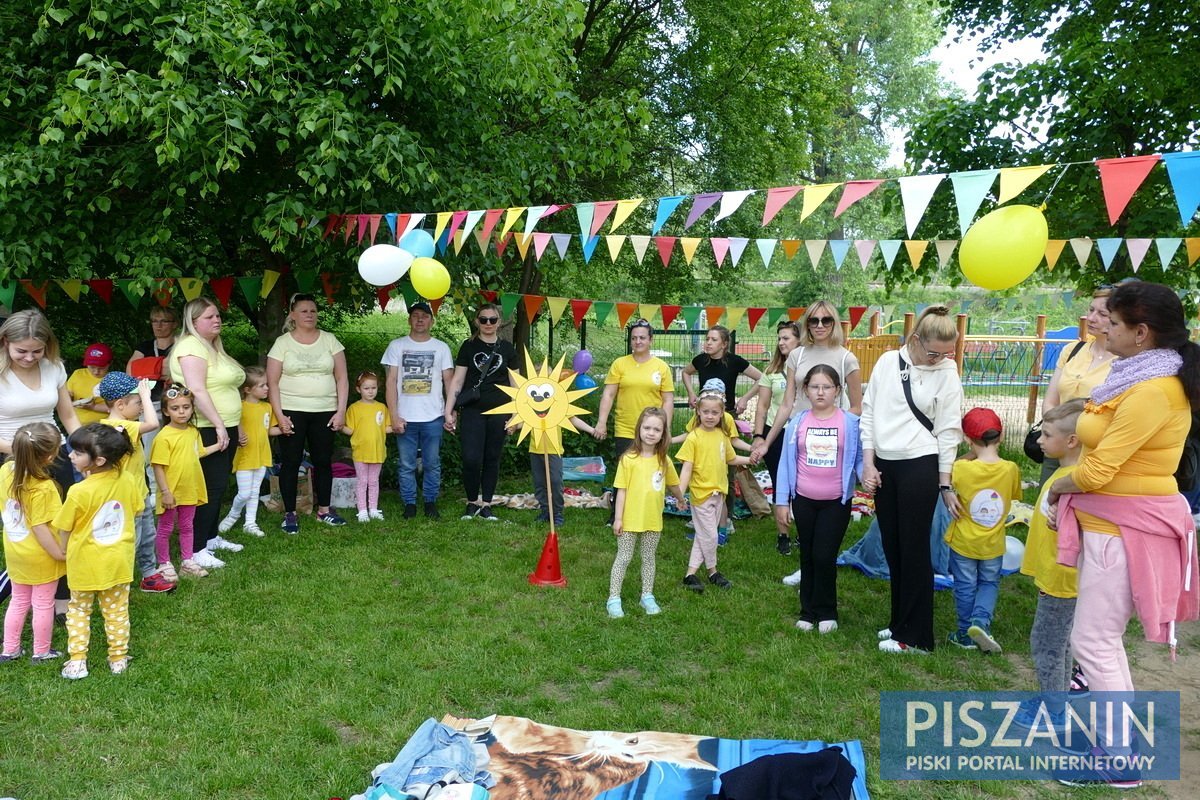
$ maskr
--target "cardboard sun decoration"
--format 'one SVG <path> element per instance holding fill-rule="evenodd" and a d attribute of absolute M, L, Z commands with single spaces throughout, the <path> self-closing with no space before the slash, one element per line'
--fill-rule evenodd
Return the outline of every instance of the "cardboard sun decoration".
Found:
<path fill-rule="evenodd" d="M 520 423 L 519 444 L 529 437 L 540 444 L 546 453 L 557 454 L 562 452 L 561 430 L 577 432 L 570 420 L 572 416 L 590 413 L 587 409 L 573 405 L 574 401 L 594 391 L 594 387 L 587 389 L 570 389 L 577 374 L 572 371 L 562 372 L 565 353 L 552 370 L 547 370 L 548 360 L 543 360 L 540 367 L 536 367 L 527 349 L 525 355 L 525 376 L 510 368 L 509 372 L 516 387 L 501 384 L 497 387 L 512 398 L 510 402 L 483 413 L 492 414 L 511 414 L 508 424 L 511 428 Z"/>

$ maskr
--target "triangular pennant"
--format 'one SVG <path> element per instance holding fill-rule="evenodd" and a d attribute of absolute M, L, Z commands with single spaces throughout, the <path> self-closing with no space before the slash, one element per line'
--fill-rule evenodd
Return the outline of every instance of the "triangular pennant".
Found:
<path fill-rule="evenodd" d="M 833 257 L 835 266 L 835 270 L 840 270 L 850 247 L 850 241 L 843 239 L 836 239 L 829 242 L 830 251 Z"/>
<path fill-rule="evenodd" d="M 595 203 L 594 211 L 589 233 L 590 236 L 595 236 L 616 207 L 616 201 L 601 201 Z"/>
<path fill-rule="evenodd" d="M 544 296 L 531 294 L 522 294 L 522 300 L 526 318 L 532 326 L 537 314 L 546 298 Z"/>
<path fill-rule="evenodd" d="M 850 306 L 848 309 L 849 327 L 852 332 L 855 329 L 865 313 L 867 309 L 867 306 Z"/>
<path fill-rule="evenodd" d="M 372 245 L 375 243 L 382 217 L 382 214 L 372 214 L 367 215 L 368 221 L 370 241 Z"/>
<path fill-rule="evenodd" d="M 1137 273 L 1151 245 L 1153 240 L 1149 238 L 1126 238 L 1126 244 L 1127 250 L 1129 255 L 1133 272 Z"/>
<path fill-rule="evenodd" d="M 1093 247 L 1093 241 L 1089 238 L 1084 237 L 1080 238 L 1069 239 L 1069 243 L 1080 267 L 1085 267 Z"/>
<path fill-rule="evenodd" d="M 92 279 L 85 281 L 95 294 L 96 294 L 107 304 L 111 303 L 114 284 L 111 279 Z"/>
<path fill-rule="evenodd" d="M 679 237 L 679 243 L 685 258 L 685 262 L 690 266 L 693 260 L 701 239 L 696 237 Z"/>
<path fill-rule="evenodd" d="M 551 234 L 538 232 L 532 234 L 534 245 L 535 259 L 540 261 L 547 247 L 551 240 Z"/>
<path fill-rule="evenodd" d="M 152 292 L 152 296 L 161 307 L 167 307 L 172 304 L 173 296 L 173 286 L 175 282 L 172 278 L 163 278 L 157 280 L 157 286 Z"/>
<path fill-rule="evenodd" d="M 376 297 L 381 311 L 386 312 L 387 306 L 391 298 L 391 286 L 381 286 L 376 288 Z"/>
<path fill-rule="evenodd" d="M 511 234 L 497 234 L 495 242 L 495 245 L 497 256 L 502 256 L 505 251 L 512 240 Z"/>
<path fill-rule="evenodd" d="M 1064 306 L 1069 309 L 1073 303 L 1075 294 L 1074 290 L 1062 292 L 1061 299 Z"/>
<path fill-rule="evenodd" d="M 480 289 L 479 293 L 484 299 L 488 303 L 494 304 L 498 301 L 499 295 L 498 291 Z"/>
<path fill-rule="evenodd" d="M 523 232 L 514 232 L 513 238 L 519 253 L 523 262 L 526 258 L 532 241 L 532 236 L 524 234 Z"/>
<path fill-rule="evenodd" d="M 580 234 L 581 245 L 585 263 L 589 263 L 597 247 L 600 240 L 600 236 L 596 235 L 586 239 Z"/>
<path fill-rule="evenodd" d="M 711 237 L 710 242 L 717 267 L 720 267 L 726 256 L 729 248 L 729 239 L 724 237 Z"/>
<path fill-rule="evenodd" d="M 477 242 L 481 255 L 485 255 L 486 257 L 490 241 L 486 235 L 484 229 L 475 231 L 474 236 Z"/>
<path fill-rule="evenodd" d="M 1096 245 L 1100 255 L 1101 261 L 1105 271 L 1109 270 L 1117 252 L 1121 246 L 1122 239 L 1117 237 L 1106 237 L 1096 239 Z"/>
<path fill-rule="evenodd" d="M 424 213 L 400 214 L 397 223 L 397 229 L 399 232 L 398 240 L 402 240 L 409 233 L 414 230 L 422 224 L 427 215 Z"/>
<path fill-rule="evenodd" d="M 524 232 L 527 236 L 532 234 L 534 228 L 549 207 L 550 206 L 530 206 L 527 210 Z"/>
<path fill-rule="evenodd" d="M 1193 237 L 1185 238 L 1185 243 L 1188 265 L 1189 269 L 1200 257 L 1200 238 Z"/>
<path fill-rule="evenodd" d="M 939 268 L 945 268 L 949 262 L 958 243 L 958 240 L 936 240 L 935 246 L 939 262 Z"/>
<path fill-rule="evenodd" d="M 436 240 L 440 240 L 442 236 L 455 212 L 445 211 L 437 212 L 434 232 L 432 237 Z"/>
<path fill-rule="evenodd" d="M 582 299 L 571 299 L 570 304 L 572 312 L 574 327 L 579 329 L 585 315 L 592 304 L 590 300 Z"/>
<path fill-rule="evenodd" d="M 652 323 L 655 317 L 660 311 L 660 306 L 656 304 L 640 303 L 638 311 L 640 318 L 644 319 Z"/>
<path fill-rule="evenodd" d="M 610 228 L 610 233 L 615 232 L 620 225 L 624 223 L 635 210 L 645 201 L 641 198 L 631 199 L 618 201 Z"/>
<path fill-rule="evenodd" d="M 407 308 L 411 308 L 411 306 L 422 299 L 418 292 L 409 281 L 404 281 L 399 284 L 399 289 Z"/>
<path fill-rule="evenodd" d="M 929 244 L 928 240 L 904 240 L 905 248 L 909 256 L 913 271 L 917 270 Z"/>
<path fill-rule="evenodd" d="M 637 309 L 639 304 L 630 302 L 616 302 L 618 318 L 618 323 L 620 327 L 624 328 L 632 315 Z"/>
<path fill-rule="evenodd" d="M 440 298 L 435 298 L 428 301 L 435 317 L 438 314 L 445 300 L 444 296 Z"/>
<path fill-rule="evenodd" d="M 944 174 L 934 174 L 902 177 L 898 179 L 908 235 L 912 237 L 916 228 L 923 217 L 933 195 L 945 176 Z"/>
<path fill-rule="evenodd" d="M 588 202 L 586 203 L 580 203 L 575 205 L 580 232 L 584 236 L 591 236 L 591 225 L 595 209 L 595 203 Z"/>
<path fill-rule="evenodd" d="M 840 199 L 833 216 L 838 217 L 851 206 L 868 195 L 882 184 L 883 180 L 857 180 L 846 182 Z"/>
<path fill-rule="evenodd" d="M 1189 225 L 1200 207 L 1200 151 L 1190 151 L 1162 155 L 1177 204 L 1183 226 Z"/>
<path fill-rule="evenodd" d="M 11 312 L 12 309 L 16 291 L 18 285 L 17 281 L 0 279 L 0 305 Z"/>
<path fill-rule="evenodd" d="M 505 218 L 501 231 L 501 236 L 508 234 L 519 219 L 521 214 L 525 212 L 526 207 L 511 207 L 506 209 Z"/>
<path fill-rule="evenodd" d="M 564 259 L 566 255 L 572 236 L 568 233 L 556 233 L 551 235 L 559 258 Z"/>
<path fill-rule="evenodd" d="M 1182 239 L 1178 237 L 1158 237 L 1155 243 L 1160 259 L 1161 267 L 1165 272 L 1168 268 L 1169 264 L 1182 243 Z"/>
<path fill-rule="evenodd" d="M 901 245 L 900 240 L 879 240 L 880 251 L 886 265 L 890 269 L 892 267 Z"/>
<path fill-rule="evenodd" d="M 1047 267 L 1051 272 L 1056 265 L 1066 245 L 1066 240 L 1048 240 L 1045 252 Z"/>
<path fill-rule="evenodd" d="M 803 241 L 796 239 L 781 239 L 780 244 L 788 261 L 789 260 L 795 257 Z"/>
<path fill-rule="evenodd" d="M 711 326 L 716 325 L 725 313 L 726 309 L 724 306 L 717 306 L 705 306 L 704 308 L 707 326 Z"/>
<path fill-rule="evenodd" d="M 764 269 L 769 269 L 771 260 L 778 241 L 777 239 L 761 239 L 756 239 L 756 245 L 762 261 Z"/>
<path fill-rule="evenodd" d="M 437 254 L 441 256 L 445 256 L 450 244 L 451 237 L 449 228 L 442 231 L 442 234 L 436 239 L 435 246 Z"/>
<path fill-rule="evenodd" d="M 82 288 L 83 282 L 79 279 L 64 279 L 55 281 L 74 302 L 78 302 Z"/>
<path fill-rule="evenodd" d="M 454 240 L 456 234 L 465 221 L 467 217 L 471 212 L 463 210 L 453 212 L 447 232 L 450 240 Z"/>
<path fill-rule="evenodd" d="M 855 240 L 855 247 L 861 266 L 866 267 L 874 251 L 876 244 L 876 240 Z"/>
<path fill-rule="evenodd" d="M 252 308 L 256 306 L 260 298 L 262 288 L 263 280 L 261 276 L 242 276 L 237 278 L 238 285 L 246 299 L 248 305 Z"/>
<path fill-rule="evenodd" d="M 302 293 L 310 293 L 314 291 L 319 270 L 315 268 L 300 270 L 293 270 L 293 276 L 296 282 L 298 291 Z"/>
<path fill-rule="evenodd" d="M 466 243 L 468 235 L 464 230 L 458 230 L 453 237 L 453 243 L 455 255 L 459 255 Z"/>
<path fill-rule="evenodd" d="M 817 239 L 815 240 L 805 240 L 805 247 L 814 271 L 819 268 L 819 263 L 827 243 L 825 239 Z"/>
<path fill-rule="evenodd" d="M 638 262 L 640 265 L 643 261 L 648 248 L 649 243 L 652 237 L 644 235 L 630 235 L 629 239 Z"/>
<path fill-rule="evenodd" d="M 595 312 L 596 325 L 602 325 L 613 309 L 615 303 L 604 301 L 596 301 L 593 305 Z"/>
<path fill-rule="evenodd" d="M 719 192 L 698 194 L 694 196 L 692 206 L 686 219 L 684 227 L 685 231 L 689 228 L 698 220 L 700 216 L 720 200 L 723 193 Z"/>
<path fill-rule="evenodd" d="M 787 312 L 788 318 L 793 321 L 797 321 L 802 317 L 806 310 L 806 307 L 788 307 Z"/>
<path fill-rule="evenodd" d="M 684 306 L 681 310 L 687 329 L 696 329 L 699 323 L 700 316 L 704 309 L 698 306 Z"/>
<path fill-rule="evenodd" d="M 1099 159 L 1095 162 L 1100 174 L 1101 182 L 1110 225 L 1114 225 L 1125 209 L 1134 194 L 1153 168 L 1160 161 L 1160 156 L 1156 154 L 1127 158 Z"/>
<path fill-rule="evenodd" d="M 462 230 L 464 237 L 469 236 L 473 233 L 477 225 L 484 218 L 485 210 L 471 210 L 466 213 Z"/>
<path fill-rule="evenodd" d="M 267 297 L 274 288 L 282 274 L 278 271 L 268 269 L 263 271 L 262 284 L 259 297 L 263 298 Z"/>
<path fill-rule="evenodd" d="M 332 234 L 341 229 L 343 222 L 341 215 L 331 213 L 327 216 L 322 238 L 323 239 L 327 238 Z"/>
<path fill-rule="evenodd" d="M 669 217 L 682 202 L 686 196 L 673 196 L 671 197 L 662 197 L 658 199 L 656 218 L 650 235 L 656 235 L 662 228 Z"/>
<path fill-rule="evenodd" d="M 604 236 L 611 262 L 615 262 L 618 257 L 627 237 L 623 235 L 608 234 Z"/>
<path fill-rule="evenodd" d="M 740 190 L 738 191 L 729 191 L 722 194 L 720 205 L 717 215 L 713 219 L 714 224 L 728 217 L 734 213 L 755 190 Z"/>
<path fill-rule="evenodd" d="M 804 186 L 803 203 L 800 221 L 804 221 L 828 198 L 831 193 L 841 185 L 838 183 Z"/>
<path fill-rule="evenodd" d="M 397 220 L 398 214 L 393 212 L 394 213 L 388 213 L 384 215 L 384 220 L 388 228 L 390 234 L 393 240 L 396 240 Z"/>
<path fill-rule="evenodd" d="M 681 306 L 665 304 L 661 306 L 661 312 L 663 328 L 665 329 L 669 328 L 671 324 L 681 312 Z"/>
<path fill-rule="evenodd" d="M 729 252 L 732 266 L 737 267 L 746 247 L 749 243 L 749 239 L 744 237 L 729 237 Z"/>
<path fill-rule="evenodd" d="M 953 173 L 950 176 L 955 198 L 961 234 L 965 234 L 995 180 L 998 173 L 997 168 Z"/>
<path fill-rule="evenodd" d="M 502 317 L 506 319 L 510 319 L 515 311 L 518 303 L 522 298 L 522 294 L 507 292 L 501 295 L 500 300 Z"/>
<path fill-rule="evenodd" d="M 677 237 L 660 236 L 655 238 L 655 243 L 664 268 L 668 266 Z"/>
<path fill-rule="evenodd" d="M 499 220 L 505 209 L 489 209 L 485 211 L 483 226 L 480 232 L 480 238 L 481 242 L 489 242 L 493 232 Z"/>
<path fill-rule="evenodd" d="M 1003 204 L 1013 199 L 1019 195 L 1030 185 L 1055 165 L 1036 165 L 1022 167 L 1006 168 L 1000 169 L 1000 190 L 997 204 Z"/>
<path fill-rule="evenodd" d="M 769 307 L 768 312 L 767 319 L 769 327 L 774 328 L 780 320 L 787 316 L 787 309 L 780 307 Z"/>
<path fill-rule="evenodd" d="M 747 317 L 749 329 L 752 334 L 755 330 L 757 325 L 767 310 L 765 307 L 751 307 L 747 309 Z"/>
<path fill-rule="evenodd" d="M 798 186 L 768 188 L 762 224 L 765 227 L 779 212 L 804 187 Z"/>
<path fill-rule="evenodd" d="M 726 309 L 726 327 L 732 330 L 736 329 L 740 323 L 747 310 L 747 307 L 735 307 L 731 306 Z"/>
<path fill-rule="evenodd" d="M 198 298 L 202 291 L 204 283 L 201 279 L 189 277 L 179 277 L 178 283 L 185 300 L 189 302 Z"/>
<path fill-rule="evenodd" d="M 24 279 L 19 282 L 24 289 L 35 301 L 43 310 L 46 309 L 47 301 L 47 291 L 49 287 L 49 281 L 45 280 L 35 284 L 32 280 Z"/>
<path fill-rule="evenodd" d="M 330 307 L 335 303 L 335 294 L 340 286 L 340 282 L 336 281 L 331 273 L 322 273 L 320 277 L 322 282 L 323 292 Z"/>

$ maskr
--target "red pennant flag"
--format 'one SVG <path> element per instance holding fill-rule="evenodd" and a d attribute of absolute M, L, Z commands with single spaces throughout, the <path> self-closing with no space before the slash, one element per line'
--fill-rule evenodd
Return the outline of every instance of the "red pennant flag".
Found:
<path fill-rule="evenodd" d="M 168 278 L 163 279 L 159 279 L 157 288 L 153 292 L 153 297 L 158 304 L 164 308 L 170 306 L 173 298 L 171 287 L 174 279 Z"/>
<path fill-rule="evenodd" d="M 1134 194 L 1156 164 L 1161 160 L 1159 154 L 1129 158 L 1099 159 L 1095 162 L 1100 174 L 1104 197 L 1109 216 L 1110 224 L 1114 226 Z"/>
<path fill-rule="evenodd" d="M 386 311 L 387 306 L 391 298 L 390 293 L 394 285 L 376 287 L 377 298 L 381 311 Z"/>
<path fill-rule="evenodd" d="M 618 313 L 618 319 L 620 327 L 625 327 L 629 319 L 638 308 L 639 303 L 619 302 L 616 304 Z"/>
<path fill-rule="evenodd" d="M 358 215 L 344 215 L 342 219 L 342 231 L 344 244 L 348 244 L 350 238 L 357 228 Z"/>
<path fill-rule="evenodd" d="M 445 299 L 444 297 L 429 301 L 432 310 L 435 316 L 436 316 Z"/>
<path fill-rule="evenodd" d="M 880 180 L 857 180 L 844 183 L 843 192 L 834 213 L 835 218 L 839 216 L 852 205 L 868 195 L 878 187 L 884 181 Z"/>
<path fill-rule="evenodd" d="M 725 314 L 726 308 L 723 306 L 706 306 L 705 308 L 707 323 L 710 327 L 717 324 L 721 317 Z"/>
<path fill-rule="evenodd" d="M 399 213 L 396 218 L 396 226 L 394 234 L 397 244 L 403 236 L 409 222 L 411 218 L 411 214 L 407 213 Z"/>
<path fill-rule="evenodd" d="M 768 189 L 762 224 L 764 226 L 768 224 L 789 201 L 801 190 L 802 186 L 792 186 L 790 187 L 780 187 Z"/>
<path fill-rule="evenodd" d="M 22 279 L 20 282 L 25 290 L 38 304 L 43 310 L 46 308 L 47 292 L 49 281 L 44 281 L 40 284 L 34 284 L 32 280 Z"/>
<path fill-rule="evenodd" d="M 481 233 L 481 237 L 483 241 L 489 240 L 493 231 L 505 209 L 489 209 L 486 212 Z"/>
<path fill-rule="evenodd" d="M 375 243 L 382 216 L 381 214 L 368 215 L 369 232 L 371 244 L 374 245 Z"/>
<path fill-rule="evenodd" d="M 661 310 L 663 321 L 663 328 L 665 329 L 669 328 L 673 320 L 678 316 L 681 311 L 681 305 L 662 305 Z"/>
<path fill-rule="evenodd" d="M 529 294 L 523 294 L 522 298 L 527 320 L 532 325 L 537 314 L 545 300 L 545 296 Z"/>
<path fill-rule="evenodd" d="M 498 256 L 502 255 L 504 251 L 512 240 L 512 234 L 511 232 L 497 239 L 496 250 Z"/>
<path fill-rule="evenodd" d="M 756 326 L 767 310 L 765 307 L 752 307 L 747 309 L 747 315 L 750 332 L 754 332 Z"/>
<path fill-rule="evenodd" d="M 86 281 L 87 285 L 107 304 L 111 304 L 112 295 L 114 286 L 114 282 L 109 279 L 92 279 Z"/>
<path fill-rule="evenodd" d="M 788 316 L 793 321 L 798 321 L 807 309 L 804 307 L 788 307 Z"/>
<path fill-rule="evenodd" d="M 328 306 L 333 306 L 335 300 L 334 296 L 338 285 L 334 282 L 332 273 L 323 273 L 320 275 L 322 283 L 323 291 L 326 297 Z"/>
<path fill-rule="evenodd" d="M 226 310 L 228 309 L 234 284 L 234 278 L 230 276 L 210 279 L 209 283 L 222 309 Z"/>
<path fill-rule="evenodd" d="M 499 295 L 497 291 L 487 290 L 481 290 L 480 293 L 489 303 L 496 303 Z"/>
<path fill-rule="evenodd" d="M 677 237 L 661 236 L 655 238 L 656 246 L 663 264 L 664 268 L 668 266 Z"/>
<path fill-rule="evenodd" d="M 322 239 L 327 238 L 337 230 L 339 229 L 342 223 L 342 219 L 341 215 L 331 213 L 328 215 Z"/>
<path fill-rule="evenodd" d="M 855 329 L 865 312 L 867 308 L 866 306 L 850 306 L 848 310 L 849 316 L 849 324 L 851 330 Z"/>
<path fill-rule="evenodd" d="M 584 299 L 572 299 L 570 302 L 573 317 L 574 325 L 576 329 L 580 328 L 583 318 L 591 306 L 591 301 Z"/>

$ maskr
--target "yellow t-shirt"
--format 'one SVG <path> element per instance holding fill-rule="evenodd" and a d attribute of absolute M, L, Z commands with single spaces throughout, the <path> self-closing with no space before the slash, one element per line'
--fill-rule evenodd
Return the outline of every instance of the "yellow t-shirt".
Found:
<path fill-rule="evenodd" d="M 1012 500 L 1021 496 L 1020 472 L 1016 464 L 1010 461 L 984 462 L 978 460 L 958 459 L 953 465 L 951 482 L 962 506 L 962 516 L 950 524 L 944 536 L 951 549 L 964 557 L 981 560 L 1003 557 L 1005 550 L 1005 522 Z"/>
<path fill-rule="evenodd" d="M 132 481 L 135 487 L 139 487 L 145 497 L 149 490 L 145 474 L 145 456 L 140 434 L 140 422 L 136 420 L 125 420 L 108 417 L 101 420 L 102 423 L 124 431 L 133 444 L 133 452 L 121 462 L 120 469 L 125 476 Z"/>
<path fill-rule="evenodd" d="M 671 460 L 667 457 L 665 469 L 661 466 L 657 457 L 638 456 L 623 456 L 619 459 L 614 487 L 626 490 L 622 522 L 622 529 L 627 532 L 661 532 L 663 528 L 663 511 L 667 486 L 678 486 L 679 476 Z"/>
<path fill-rule="evenodd" d="M 167 478 L 167 487 L 173 495 L 177 505 L 203 505 L 209 501 L 200 462 L 203 446 L 198 429 L 190 425 L 182 429 L 168 423 L 156 436 L 152 444 L 150 460 L 152 465 L 162 465 Z M 164 510 L 162 492 L 157 492 L 156 497 L 156 514 L 162 514 Z"/>
<path fill-rule="evenodd" d="M 240 427 L 239 431 L 246 434 L 247 442 L 239 447 L 235 454 L 232 467 L 234 471 L 252 471 L 259 468 L 272 466 L 273 460 L 270 444 L 270 429 L 279 425 L 269 403 L 259 402 L 243 401 Z"/>
<path fill-rule="evenodd" d="M 75 370 L 68 379 L 65 385 L 73 401 L 85 399 L 93 399 L 97 402 L 104 402 L 95 391 L 103 376 L 95 377 L 86 367 Z M 108 413 L 97 411 L 76 406 L 76 414 L 81 425 L 84 425 L 104 420 Z"/>
<path fill-rule="evenodd" d="M 289 332 L 278 337 L 268 354 L 268 358 L 281 362 L 281 374 L 279 380 L 279 390 L 281 407 L 286 410 L 309 412 L 334 411 L 338 406 L 337 388 L 334 373 L 335 356 L 345 349 L 334 335 L 320 330 L 318 337 L 312 344 L 301 344 Z"/>
<path fill-rule="evenodd" d="M 733 417 L 729 412 L 724 412 L 722 419 L 722 428 L 726 435 L 731 439 L 736 438 L 740 435 Z M 692 416 L 685 425 L 685 432 L 690 432 L 699 426 L 699 417 L 694 412 Z"/>
<path fill-rule="evenodd" d="M 1114 360 L 1110 358 L 1093 368 L 1093 342 L 1089 341 L 1083 345 L 1073 357 L 1067 359 L 1078 344 L 1073 342 L 1063 347 L 1059 354 L 1056 366 L 1059 370 L 1058 391 L 1060 403 L 1079 398 L 1088 399 L 1092 390 L 1107 378 Z"/>
<path fill-rule="evenodd" d="M 26 585 L 36 585 L 58 580 L 66 572 L 64 562 L 57 561 L 46 552 L 31 530 L 36 525 L 50 525 L 62 506 L 57 484 L 48 479 L 30 481 L 26 491 L 23 506 L 12 493 L 14 464 L 10 461 L 0 467 L 0 500 L 3 504 L 3 549 L 6 568 L 13 582 Z M 57 536 L 57 530 L 51 524 L 51 534 Z"/>
<path fill-rule="evenodd" d="M 66 572 L 70 588 L 74 591 L 98 591 L 129 583 L 132 579 L 135 540 L 134 521 L 144 503 L 144 498 L 136 493 L 132 484 L 115 468 L 92 474 L 69 489 L 62 507 L 52 523 L 56 529 L 69 531 L 66 553 Z"/>
<path fill-rule="evenodd" d="M 614 437 L 634 439 L 636 422 L 643 410 L 648 407 L 663 407 L 663 393 L 674 392 L 672 373 L 668 364 L 660 358 L 652 357 L 643 363 L 638 363 L 631 354 L 617 358 L 612 364 L 604 380 L 605 385 L 619 385 L 616 400 Z"/>
<path fill-rule="evenodd" d="M 172 381 L 186 385 L 179 363 L 180 357 L 189 356 L 203 358 L 207 363 L 206 388 L 220 418 L 227 427 L 238 425 L 240 421 L 241 407 L 240 387 L 244 383 L 245 375 L 243 368 L 229 356 L 218 353 L 207 346 L 205 342 L 195 336 L 185 336 L 172 347 L 168 360 Z M 199 427 L 216 427 L 196 409 L 195 424 Z M 187 387 L 194 391 L 195 387 Z"/>
<path fill-rule="evenodd" d="M 353 432 L 350 437 L 353 461 L 365 463 L 383 463 L 386 459 L 386 430 L 391 424 L 390 415 L 385 405 L 376 401 L 360 400 L 350 405 L 346 412 L 345 426 L 351 428 Z"/>
<path fill-rule="evenodd" d="M 1049 512 L 1047 497 L 1050 486 L 1057 480 L 1074 472 L 1075 465 L 1059 467 L 1043 485 L 1032 515 L 1020 572 L 1032 576 L 1038 589 L 1052 596 L 1060 598 L 1073 598 L 1077 596 L 1077 568 L 1059 564 L 1057 560 L 1057 533 L 1049 528 L 1047 519 Z"/>
<path fill-rule="evenodd" d="M 737 455 L 726 433 L 719 429 L 709 430 L 697 428 L 688 434 L 676 457 L 682 462 L 691 462 L 693 466 L 689 489 L 692 505 L 704 503 L 713 493 L 728 494 L 728 470 L 727 465 L 736 459 Z"/>

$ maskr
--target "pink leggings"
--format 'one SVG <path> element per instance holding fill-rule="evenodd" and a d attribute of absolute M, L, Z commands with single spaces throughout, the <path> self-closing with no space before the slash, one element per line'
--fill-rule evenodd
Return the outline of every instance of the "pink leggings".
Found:
<path fill-rule="evenodd" d="M 58 581 L 54 581 L 33 585 L 13 582 L 11 599 L 4 619 L 3 653 L 16 653 L 21 645 L 21 635 L 29 608 L 33 608 L 33 655 L 43 655 L 50 650 L 54 615 L 54 596 Z"/>
<path fill-rule="evenodd" d="M 1084 672 L 1093 691 L 1109 691 L 1132 692 L 1134 688 L 1123 640 L 1123 635 L 1134 612 L 1129 574 L 1123 542 L 1121 537 L 1085 530 L 1082 534 L 1082 550 L 1078 564 L 1078 596 L 1071 636 L 1072 651 Z"/>
<path fill-rule="evenodd" d="M 379 501 L 379 479 L 382 467 L 382 463 L 370 463 L 354 461 L 354 465 L 356 476 L 356 498 L 358 511 L 377 510 Z"/>
<path fill-rule="evenodd" d="M 155 541 L 157 559 L 160 564 L 170 562 L 170 537 L 177 518 L 179 525 L 179 540 L 180 552 L 182 560 L 189 560 L 193 558 L 194 538 L 194 519 L 197 507 L 193 505 L 180 505 L 173 508 L 165 509 L 159 518 Z"/>

